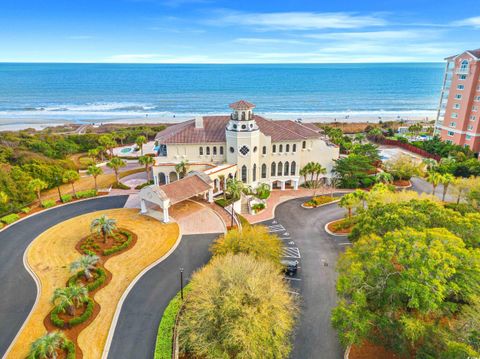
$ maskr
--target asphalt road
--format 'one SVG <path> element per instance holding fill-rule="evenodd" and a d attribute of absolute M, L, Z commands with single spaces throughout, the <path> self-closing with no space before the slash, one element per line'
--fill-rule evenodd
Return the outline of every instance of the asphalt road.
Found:
<path fill-rule="evenodd" d="M 288 279 L 292 287 L 292 291 L 298 293 L 301 312 L 295 334 L 293 351 L 291 355 L 291 359 L 336 359 L 343 358 L 344 351 L 339 342 L 336 332 L 331 325 L 331 311 L 337 300 L 335 287 L 337 275 L 335 268 L 338 255 L 350 244 L 347 238 L 332 236 L 325 232 L 324 227 L 326 223 L 342 217 L 346 211 L 336 204 L 332 204 L 315 209 L 304 209 L 299 206 L 306 199 L 297 199 L 283 203 L 276 208 L 274 220 L 264 222 L 272 232 L 280 236 L 288 249 L 284 251 L 287 259 L 298 260 L 300 268 L 296 276 Z"/>
<path fill-rule="evenodd" d="M 216 234 L 205 234 L 201 235 L 189 235 L 183 236 L 180 243 L 174 252 L 162 262 L 147 272 L 134 286 L 127 296 L 122 308 L 117 324 L 107 358 L 118 359 L 149 359 L 153 358 L 158 327 L 164 311 L 169 302 L 180 289 L 180 268 L 184 268 L 184 283 L 188 282 L 192 272 L 207 263 L 210 258 L 209 247 L 213 240 L 219 236 Z"/>
<path fill-rule="evenodd" d="M 95 211 L 112 208 L 122 208 L 129 196 L 113 196 L 84 201 L 53 209 L 33 216 L 9 227 L 0 233 L 0 261 L 1 265 L 0 278 L 0 291 L 1 295 L 0 306 L 0 358 L 3 356 L 31 310 L 36 298 L 36 286 L 34 281 L 23 265 L 23 255 L 30 242 L 47 229 L 69 218 Z"/>

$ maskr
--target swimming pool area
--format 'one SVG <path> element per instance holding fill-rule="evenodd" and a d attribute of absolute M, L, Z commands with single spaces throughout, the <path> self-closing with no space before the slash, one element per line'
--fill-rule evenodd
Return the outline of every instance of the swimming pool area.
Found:
<path fill-rule="evenodd" d="M 125 154 L 131 153 L 133 150 L 133 148 L 131 147 L 125 147 L 127 148 L 122 148 L 120 151 L 120 153 Z"/>
<path fill-rule="evenodd" d="M 403 155 L 409 156 L 410 157 L 416 160 L 421 161 L 421 158 L 409 152 L 399 148 L 380 148 L 379 150 L 379 154 L 382 161 L 384 162 L 396 157 Z"/>

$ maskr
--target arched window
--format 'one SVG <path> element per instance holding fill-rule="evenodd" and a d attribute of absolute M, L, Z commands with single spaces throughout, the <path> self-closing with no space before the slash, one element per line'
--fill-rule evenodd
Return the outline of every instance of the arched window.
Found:
<path fill-rule="evenodd" d="M 267 147 L 265 146 L 263 146 L 262 150 L 262 154 L 265 155 L 266 155 L 267 151 Z"/>
<path fill-rule="evenodd" d="M 284 175 L 287 176 L 289 175 L 289 162 L 287 162 L 289 161 L 285 162 L 284 169 Z"/>
<path fill-rule="evenodd" d="M 279 153 L 282 153 L 283 151 L 283 144 L 280 144 L 279 147 Z"/>
<path fill-rule="evenodd" d="M 276 176 L 276 163 L 274 162 L 272 162 L 271 167 L 271 175 L 272 177 Z"/>
<path fill-rule="evenodd" d="M 206 148 L 206 155 L 210 155 L 210 148 L 208 145 Z"/>
<path fill-rule="evenodd" d="M 213 146 L 213 155 L 217 155 L 217 147 L 215 146 Z"/>
<path fill-rule="evenodd" d="M 220 146 L 219 149 L 220 155 L 223 155 L 224 154 L 224 150 L 223 146 Z"/>
<path fill-rule="evenodd" d="M 468 67 L 469 64 L 467 60 L 463 60 L 461 63 L 461 70 L 465 70 L 469 68 Z"/>
<path fill-rule="evenodd" d="M 241 176 L 242 182 L 246 183 L 247 181 L 247 167 L 244 165 L 243 164 L 241 171 Z"/>
<path fill-rule="evenodd" d="M 302 144 L 302 149 L 306 149 L 306 141 L 303 141 Z"/>
<path fill-rule="evenodd" d="M 199 147 L 199 155 L 202 156 L 203 154 L 203 147 Z"/>
<path fill-rule="evenodd" d="M 272 153 L 276 153 L 276 145 L 273 145 L 272 148 Z"/>
<path fill-rule="evenodd" d="M 245 119 L 246 121 L 245 112 L 242 112 L 241 119 L 242 120 L 244 121 Z"/>
<path fill-rule="evenodd" d="M 288 153 L 290 150 L 290 145 L 288 144 L 286 144 L 286 152 Z"/>
<path fill-rule="evenodd" d="M 296 162 L 294 161 L 292 161 L 291 166 L 290 172 L 292 176 L 296 174 Z"/>
<path fill-rule="evenodd" d="M 278 176 L 282 176 L 283 171 L 283 167 L 282 162 L 278 162 L 277 170 L 277 174 Z"/>
<path fill-rule="evenodd" d="M 253 165 L 252 176 L 252 181 L 255 182 L 256 180 L 256 176 L 257 168 L 256 164 Z"/>
<path fill-rule="evenodd" d="M 267 168 L 266 164 L 262 164 L 261 171 L 261 176 L 262 178 L 266 178 L 267 176 Z"/>
<path fill-rule="evenodd" d="M 296 150 L 296 144 L 293 144 L 292 147 L 292 152 L 294 152 L 295 154 Z"/>

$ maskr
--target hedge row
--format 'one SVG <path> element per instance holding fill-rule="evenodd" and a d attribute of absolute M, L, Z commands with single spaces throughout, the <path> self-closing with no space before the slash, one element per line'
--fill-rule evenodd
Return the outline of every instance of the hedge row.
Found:
<path fill-rule="evenodd" d="M 172 359 L 173 340 L 173 336 L 174 328 L 177 316 L 181 308 L 183 303 L 181 299 L 181 293 L 179 292 L 170 302 L 163 313 L 161 321 L 158 330 L 156 344 L 155 348 L 154 359 Z M 189 283 L 184 288 L 184 294 L 188 293 L 190 289 Z"/>
<path fill-rule="evenodd" d="M 76 192 L 75 197 L 71 194 L 67 194 L 61 195 L 61 201 L 64 203 L 71 202 L 74 198 L 79 199 L 95 197 L 97 195 L 97 191 L 94 189 L 90 189 L 92 190 L 88 190 L 80 191 Z"/>
<path fill-rule="evenodd" d="M 0 218 L 0 221 L 8 225 L 12 223 L 13 223 L 19 219 L 20 219 L 19 215 L 15 213 L 11 213 L 13 214 L 10 214 Z"/>
<path fill-rule="evenodd" d="M 76 350 L 75 345 L 72 341 L 68 340 L 64 343 L 63 349 L 67 351 L 66 359 L 76 359 Z"/>
<path fill-rule="evenodd" d="M 86 286 L 87 290 L 90 292 L 100 287 L 106 280 L 106 273 L 104 269 L 102 268 L 97 268 L 94 272 L 96 273 L 98 277 L 92 282 L 88 283 Z M 76 285 L 79 278 L 83 276 L 83 273 L 84 272 L 80 271 L 68 279 L 67 286 L 69 286 Z"/>
<path fill-rule="evenodd" d="M 94 303 L 93 299 L 89 298 L 87 300 L 87 306 L 84 312 L 79 316 L 71 319 L 66 323 L 57 315 L 62 311 L 62 307 L 55 307 L 52 311 L 50 317 L 51 320 L 54 325 L 60 328 L 65 328 L 65 327 L 69 328 L 82 323 L 89 319 L 93 313 Z"/>
<path fill-rule="evenodd" d="M 43 208 L 50 208 L 55 206 L 56 205 L 56 201 L 54 200 L 47 200 L 43 201 L 41 205 L 42 205 Z"/>
<path fill-rule="evenodd" d="M 132 234 L 126 231 L 120 230 L 119 229 L 119 233 L 124 235 L 128 238 L 121 244 L 105 250 L 103 251 L 103 255 L 106 256 L 116 253 L 125 249 L 130 245 L 133 239 L 133 238 Z"/>

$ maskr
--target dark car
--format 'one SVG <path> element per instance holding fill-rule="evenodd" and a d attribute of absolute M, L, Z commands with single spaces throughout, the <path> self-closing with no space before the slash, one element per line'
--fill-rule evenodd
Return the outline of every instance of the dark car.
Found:
<path fill-rule="evenodd" d="M 283 265 L 284 269 L 283 269 L 286 274 L 289 275 L 295 275 L 298 269 L 298 261 L 294 260 L 282 260 L 281 263 Z"/>

